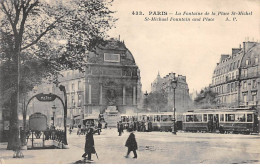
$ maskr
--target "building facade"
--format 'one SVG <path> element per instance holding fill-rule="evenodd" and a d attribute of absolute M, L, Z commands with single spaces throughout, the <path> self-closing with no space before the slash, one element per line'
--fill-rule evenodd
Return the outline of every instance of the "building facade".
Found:
<path fill-rule="evenodd" d="M 67 103 L 67 119 L 68 124 L 80 124 L 81 120 L 91 115 L 97 117 L 101 114 L 105 115 L 108 122 L 111 117 L 116 118 L 115 120 L 111 120 L 110 124 L 116 125 L 116 121 L 119 119 L 120 113 L 133 112 L 137 112 L 138 106 L 141 107 L 141 89 L 142 85 L 140 79 L 140 70 L 136 64 L 133 56 L 129 50 L 126 47 L 124 43 L 115 39 L 110 39 L 103 44 L 97 45 L 95 52 L 89 52 L 87 55 L 87 61 L 85 71 L 81 72 L 77 70 L 71 70 L 61 71 L 58 79 L 60 85 L 64 85 L 66 89 Z M 59 101 L 56 100 L 48 104 L 43 104 L 40 102 L 33 101 L 29 106 L 29 110 L 36 110 L 47 115 L 48 119 L 51 123 L 53 122 L 52 117 L 54 117 L 55 126 L 63 128 L 63 107 Z M 53 84 L 44 83 L 36 87 L 35 91 L 30 93 L 30 96 L 40 93 L 53 93 L 64 99 L 63 93 Z"/>
<path fill-rule="evenodd" d="M 91 52 L 88 55 L 88 61 L 85 76 L 86 81 L 85 84 L 86 91 L 85 92 L 85 104 L 86 108 L 85 112 L 89 114 L 98 113 L 105 113 L 112 108 L 117 110 L 120 113 L 132 112 L 136 112 L 138 104 L 140 101 L 141 87 L 140 76 L 140 72 L 138 67 L 135 62 L 134 58 L 130 51 L 128 50 L 123 42 L 113 39 L 112 39 L 103 45 L 98 45 L 95 53 Z"/>
<path fill-rule="evenodd" d="M 186 76 L 178 75 L 177 77 L 175 73 L 170 73 L 164 77 L 162 78 L 161 79 L 159 72 L 156 78 L 151 85 L 151 92 L 161 91 L 162 90 L 167 93 L 168 103 L 169 108 L 169 112 L 170 112 L 174 111 L 172 110 L 174 106 L 174 92 L 172 84 L 172 81 L 177 81 L 177 86 L 175 89 L 175 106 L 176 110 L 178 113 L 187 112 L 191 104 L 191 100 L 189 94 L 189 90 L 188 85 L 186 81 Z"/>
<path fill-rule="evenodd" d="M 259 91 L 260 87 L 260 70 L 259 65 L 260 47 L 260 43 L 254 42 L 243 42 L 243 47 L 236 48 L 232 48 L 232 55 L 221 55 L 221 58 L 215 69 L 213 74 L 211 88 L 214 92 L 218 93 L 218 103 L 220 106 L 231 107 L 251 107 L 253 106 L 258 108 L 260 99 Z"/>

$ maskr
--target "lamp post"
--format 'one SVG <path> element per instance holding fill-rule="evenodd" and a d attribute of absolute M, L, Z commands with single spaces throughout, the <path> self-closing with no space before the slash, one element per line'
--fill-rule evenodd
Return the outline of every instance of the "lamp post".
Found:
<path fill-rule="evenodd" d="M 52 107 L 53 117 L 53 127 L 55 122 L 54 121 L 56 109 L 55 103 Z"/>
<path fill-rule="evenodd" d="M 174 96 L 173 103 L 174 107 L 173 108 L 173 124 L 172 133 L 176 135 L 176 119 L 175 114 L 176 110 L 175 105 L 175 90 L 177 87 L 177 79 L 176 81 L 175 79 L 171 81 L 171 87 L 173 88 L 173 92 Z"/>
<path fill-rule="evenodd" d="M 62 91 L 64 95 L 64 102 L 65 100 L 64 107 L 64 132 L 65 130 L 64 139 L 64 144 L 67 145 L 68 145 L 67 140 L 67 122 L 66 124 L 67 118 L 67 97 L 66 90 L 65 86 L 61 85 L 59 87 L 60 91 Z"/>

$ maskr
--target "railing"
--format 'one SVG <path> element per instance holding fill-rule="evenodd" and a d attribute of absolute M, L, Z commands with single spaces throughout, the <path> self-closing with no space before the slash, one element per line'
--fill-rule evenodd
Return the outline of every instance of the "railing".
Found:
<path fill-rule="evenodd" d="M 25 133 L 27 141 L 28 143 L 28 139 L 29 139 L 31 135 L 32 137 L 32 141 L 35 136 L 35 140 L 36 139 L 40 139 L 41 137 L 41 135 L 44 141 L 47 140 L 53 140 L 63 144 L 65 143 L 65 132 L 62 130 L 47 130 L 45 131 L 26 131 Z M 25 134 L 23 133 L 22 133 L 23 135 Z M 34 136 L 32 136 L 33 134 Z"/>
<path fill-rule="evenodd" d="M 62 130 L 46 130 L 45 132 L 44 130 L 45 140 L 54 140 L 60 143 L 65 143 L 65 132 Z"/>

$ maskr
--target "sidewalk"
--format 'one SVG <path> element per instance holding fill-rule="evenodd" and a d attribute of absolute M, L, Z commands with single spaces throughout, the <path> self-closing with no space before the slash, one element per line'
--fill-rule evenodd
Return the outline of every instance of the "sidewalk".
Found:
<path fill-rule="evenodd" d="M 259 143 L 260 135 L 223 134 L 201 133 L 190 133 L 178 132 L 176 136 L 169 132 L 135 132 L 136 139 L 138 144 L 138 151 L 137 149 L 138 159 L 133 159 L 133 153 L 127 158 L 123 157 L 126 155 L 127 149 L 125 143 L 129 135 L 129 133 L 125 131 L 122 136 L 118 136 L 117 129 L 102 129 L 101 135 L 94 134 L 95 147 L 99 160 L 93 153 L 92 156 L 93 164 L 198 164 L 202 163 L 207 164 L 214 164 L 218 163 L 222 164 L 243 163 L 260 163 L 260 141 Z M 0 164 L 73 164 L 78 162 L 82 162 L 82 154 L 84 153 L 85 137 L 84 135 L 77 136 L 75 131 L 74 133 L 68 135 L 68 139 L 69 149 L 50 149 L 28 150 L 22 150 L 25 158 L 13 158 L 13 151 L 7 150 L 6 151 L 7 143 L 0 143 Z"/>

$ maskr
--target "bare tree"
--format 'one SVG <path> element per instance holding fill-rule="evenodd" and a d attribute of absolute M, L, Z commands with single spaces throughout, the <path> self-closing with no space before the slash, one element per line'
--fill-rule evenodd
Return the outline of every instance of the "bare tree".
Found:
<path fill-rule="evenodd" d="M 101 40 L 106 37 L 106 31 L 113 27 L 115 19 L 111 16 L 112 12 L 108 7 L 111 2 L 107 3 L 102 0 L 68 0 L 64 1 L 58 0 L 54 1 L 44 0 L 0 0 L 0 30 L 1 34 L 0 57 L 0 68 L 6 72 L 3 78 L 8 78 L 3 85 L 5 101 L 9 104 L 10 114 L 10 124 L 8 149 L 18 150 L 20 144 L 19 135 L 18 108 L 19 100 L 21 92 L 28 92 L 35 85 L 41 82 L 41 79 L 52 75 L 63 69 L 78 69 L 82 70 L 85 62 L 85 54 L 94 47 L 96 42 Z"/>

